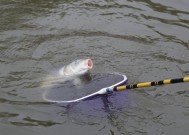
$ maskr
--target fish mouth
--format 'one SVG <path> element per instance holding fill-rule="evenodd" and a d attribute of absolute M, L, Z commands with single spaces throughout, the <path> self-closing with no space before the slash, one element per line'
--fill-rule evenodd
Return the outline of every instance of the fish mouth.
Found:
<path fill-rule="evenodd" d="M 86 59 L 86 65 L 88 69 L 92 69 L 93 67 L 93 61 L 90 59 Z"/>

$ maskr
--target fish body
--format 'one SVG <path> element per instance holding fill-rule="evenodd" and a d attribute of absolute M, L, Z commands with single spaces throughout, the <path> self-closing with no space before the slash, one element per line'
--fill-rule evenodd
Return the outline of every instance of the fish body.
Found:
<path fill-rule="evenodd" d="M 47 87 L 52 86 L 57 84 L 62 83 L 66 81 L 73 81 L 74 86 L 75 85 L 79 85 L 83 83 L 82 82 L 84 79 L 85 81 L 87 80 L 83 78 L 88 78 L 85 76 L 88 76 L 89 70 L 93 68 L 93 63 L 91 59 L 80 59 L 75 61 L 61 68 L 58 72 L 59 73 L 53 76 L 47 76 L 41 84 L 42 87 Z"/>
<path fill-rule="evenodd" d="M 93 68 L 93 63 L 91 59 L 81 59 L 74 61 L 68 65 L 65 66 L 59 70 L 60 75 L 63 76 L 67 77 L 78 76 L 86 74 L 88 71 L 89 73 L 89 70 Z"/>

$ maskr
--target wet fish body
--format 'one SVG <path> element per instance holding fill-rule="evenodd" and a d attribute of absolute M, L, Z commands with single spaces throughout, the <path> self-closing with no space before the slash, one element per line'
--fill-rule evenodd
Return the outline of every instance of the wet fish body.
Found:
<path fill-rule="evenodd" d="M 49 87 L 57 84 L 62 83 L 66 81 L 73 81 L 73 84 L 76 85 L 80 85 L 82 83 L 83 77 L 84 76 L 88 73 L 89 73 L 89 70 L 93 68 L 93 63 L 91 59 L 80 59 L 75 61 L 74 61 L 71 63 L 61 68 L 56 75 L 52 75 L 45 78 L 43 82 L 41 84 L 42 87 Z"/>
<path fill-rule="evenodd" d="M 65 66 L 59 70 L 60 75 L 66 77 L 71 77 L 82 75 L 87 73 L 87 71 L 88 73 L 91 68 L 92 70 L 93 64 L 93 63 L 91 59 L 82 59 L 74 61 L 73 62 L 66 66 Z"/>

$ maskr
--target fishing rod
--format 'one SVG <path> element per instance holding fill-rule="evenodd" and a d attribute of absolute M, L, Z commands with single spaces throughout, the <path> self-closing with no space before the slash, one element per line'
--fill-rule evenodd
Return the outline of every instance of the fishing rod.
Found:
<path fill-rule="evenodd" d="M 113 91 L 120 91 L 130 89 L 140 88 L 147 87 L 162 85 L 172 84 L 179 83 L 189 82 L 189 77 L 183 77 L 183 78 L 167 79 L 159 81 L 148 82 L 144 82 L 138 83 L 137 84 L 125 85 L 114 87 Z"/>
<path fill-rule="evenodd" d="M 159 81 L 147 82 L 143 82 L 135 84 L 127 85 L 123 85 L 126 84 L 128 80 L 126 76 L 124 75 L 118 74 L 114 73 L 116 74 L 112 74 L 112 76 L 116 76 L 117 75 L 122 78 L 121 80 L 114 84 L 107 87 L 107 86 L 95 92 L 88 95 L 85 95 L 81 97 L 77 98 L 75 98 L 75 95 L 72 99 L 68 100 L 60 99 L 61 100 L 54 99 L 50 99 L 46 94 L 47 91 L 43 93 L 43 99 L 49 102 L 58 103 L 70 103 L 82 101 L 89 99 L 90 99 L 99 95 L 101 95 L 111 93 L 114 91 L 120 91 L 130 89 L 140 88 L 147 87 L 162 85 L 172 84 L 177 83 L 189 82 L 189 77 L 178 78 L 174 79 L 167 79 Z M 104 79 L 106 79 L 105 77 Z M 62 89 L 61 90 L 62 92 Z"/>

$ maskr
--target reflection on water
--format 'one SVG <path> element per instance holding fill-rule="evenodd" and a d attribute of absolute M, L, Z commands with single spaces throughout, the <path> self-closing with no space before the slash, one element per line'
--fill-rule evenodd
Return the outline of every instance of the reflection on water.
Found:
<path fill-rule="evenodd" d="M 45 102 L 41 96 L 44 90 L 40 86 L 40 82 L 53 71 L 58 69 L 67 63 L 76 59 L 89 57 L 94 60 L 94 67 L 93 74 L 97 73 L 120 72 L 127 75 L 129 79 L 129 83 L 135 83 L 141 81 L 150 81 L 181 77 L 189 75 L 189 42 L 188 38 L 189 32 L 189 14 L 188 10 L 189 2 L 186 0 L 175 1 L 177 0 L 168 1 L 158 0 L 154 1 L 150 0 L 130 0 L 126 1 L 122 0 L 98 1 L 90 0 L 85 1 L 69 0 L 56 0 L 52 1 L 48 0 L 0 0 L 0 87 L 0 102 L 1 106 L 0 113 L 0 131 L 4 134 L 58 134 L 66 131 L 69 134 L 142 134 L 187 134 L 189 131 L 187 126 L 189 123 L 188 116 L 188 84 L 181 84 L 128 91 L 100 97 L 96 99 L 72 105 L 58 105 Z"/>

